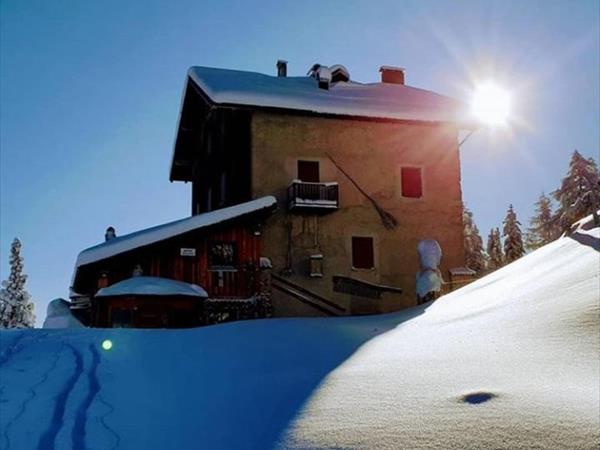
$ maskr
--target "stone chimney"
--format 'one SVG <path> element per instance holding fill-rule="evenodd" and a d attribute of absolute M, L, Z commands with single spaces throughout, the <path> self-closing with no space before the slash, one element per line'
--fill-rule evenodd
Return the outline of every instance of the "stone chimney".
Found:
<path fill-rule="evenodd" d="M 114 228 L 111 226 L 110 226 L 106 229 L 105 236 L 105 242 L 106 242 L 116 237 L 116 233 Z"/>
<path fill-rule="evenodd" d="M 405 69 L 403 68 L 391 66 L 381 66 L 379 70 L 381 73 L 381 82 L 391 84 L 398 84 L 405 85 Z"/>
<path fill-rule="evenodd" d="M 281 60 L 278 60 L 276 65 L 277 67 L 277 76 L 280 77 L 286 77 L 287 75 L 287 61 L 283 60 L 279 59 Z"/>

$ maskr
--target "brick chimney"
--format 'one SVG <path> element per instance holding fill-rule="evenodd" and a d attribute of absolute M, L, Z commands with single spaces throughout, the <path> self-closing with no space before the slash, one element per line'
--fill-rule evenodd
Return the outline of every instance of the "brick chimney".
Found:
<path fill-rule="evenodd" d="M 276 65 L 277 67 L 277 76 L 280 77 L 286 77 L 287 75 L 287 61 L 283 60 L 279 59 L 281 60 L 278 60 Z"/>
<path fill-rule="evenodd" d="M 405 85 L 405 69 L 403 68 L 391 66 L 381 66 L 379 70 L 381 73 L 381 82 L 391 84 L 398 84 Z"/>
<path fill-rule="evenodd" d="M 108 241 L 113 239 L 116 237 L 116 233 L 114 227 L 110 226 L 106 229 L 105 236 L 105 242 L 109 242 Z"/>

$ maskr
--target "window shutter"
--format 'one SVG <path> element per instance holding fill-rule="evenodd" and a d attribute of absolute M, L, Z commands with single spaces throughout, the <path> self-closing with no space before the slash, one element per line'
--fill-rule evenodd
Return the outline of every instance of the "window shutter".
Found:
<path fill-rule="evenodd" d="M 422 197 L 422 172 L 420 168 L 406 167 L 402 167 L 401 171 L 402 197 L 418 198 Z"/>
<path fill-rule="evenodd" d="M 373 237 L 352 237 L 352 267 L 360 269 L 370 269 L 374 267 Z"/>

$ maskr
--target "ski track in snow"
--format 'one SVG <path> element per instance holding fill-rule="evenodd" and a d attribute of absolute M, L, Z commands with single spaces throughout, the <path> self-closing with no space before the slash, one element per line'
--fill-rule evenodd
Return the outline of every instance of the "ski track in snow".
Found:
<path fill-rule="evenodd" d="M 10 431 L 15 424 L 26 414 L 28 406 L 37 396 L 38 389 L 48 381 L 52 372 L 56 370 L 61 356 L 66 355 L 66 348 L 72 353 L 74 366 L 71 375 L 62 385 L 60 391 L 56 394 L 50 424 L 41 434 L 37 446 L 37 450 L 54 450 L 56 446 L 56 438 L 63 428 L 67 403 L 75 388 L 85 375 L 87 379 L 88 388 L 76 410 L 75 421 L 71 434 L 72 450 L 85 450 L 86 426 L 89 419 L 89 409 L 96 400 L 107 408 L 107 412 L 95 419 L 113 438 L 112 450 L 119 448 L 121 436 L 106 423 L 106 419 L 114 410 L 114 406 L 100 395 L 101 386 L 98 374 L 101 356 L 94 344 L 90 343 L 88 347 L 91 355 L 91 361 L 89 371 L 85 371 L 83 353 L 73 345 L 61 341 L 49 355 L 52 361 L 36 383 L 26 389 L 27 395 L 22 401 L 16 414 L 3 428 L 1 433 L 3 444 L 2 448 L 6 450 L 11 449 Z M 6 369 L 9 363 L 13 361 L 15 357 L 47 337 L 49 333 L 44 333 L 32 338 L 30 334 L 22 333 L 8 347 L 0 356 L 0 367 Z M 3 397 L 4 385 L 0 389 L 0 402 Z"/>
<path fill-rule="evenodd" d="M 98 419 L 101 425 L 105 428 L 107 432 L 113 435 L 115 441 L 113 445 L 110 450 L 116 450 L 120 445 L 121 438 L 119 434 L 115 431 L 108 425 L 107 425 L 105 420 L 115 409 L 113 405 L 105 400 L 100 393 L 97 397 L 99 402 L 106 406 L 108 410 L 105 414 L 99 417 Z"/>
<path fill-rule="evenodd" d="M 47 333 L 36 333 L 40 335 L 33 337 L 29 336 L 22 332 L 8 347 L 5 351 L 0 354 L 0 367 L 7 365 L 14 357 L 20 353 L 25 349 L 29 347 L 29 345 L 24 345 L 24 341 L 27 336 L 32 344 L 39 342 L 44 339 L 47 335 Z"/>
<path fill-rule="evenodd" d="M 15 424 L 23 415 L 26 411 L 29 403 L 37 397 L 37 389 L 47 382 L 50 374 L 52 372 L 56 369 L 61 354 L 64 347 L 64 343 L 56 350 L 52 354 L 53 361 L 48 369 L 44 371 L 39 381 L 30 387 L 28 389 L 29 396 L 23 400 L 17 413 L 5 426 L 2 433 L 3 439 L 6 444 L 5 450 L 9 450 L 11 443 L 9 435 L 9 431 L 13 424 Z M 23 347 L 17 351 L 12 353 L 11 357 L 20 352 L 27 347 Z M 39 341 L 46 335 L 38 337 L 35 341 Z M 23 339 L 18 337 L 17 341 L 21 341 Z M 3 361 L 6 362 L 8 358 Z M 14 344 L 13 346 L 10 348 L 14 348 Z"/>
<path fill-rule="evenodd" d="M 70 394 L 76 385 L 83 372 L 83 358 L 80 352 L 79 353 L 73 345 L 67 344 L 73 355 L 75 364 L 73 373 L 66 381 L 56 398 L 54 408 L 50 425 L 42 435 L 37 446 L 38 450 L 53 450 L 55 447 L 55 440 L 58 434 L 61 430 L 64 423 L 64 417 L 67 401 Z"/>
<path fill-rule="evenodd" d="M 95 399 L 98 395 L 101 388 L 97 373 L 100 362 L 100 355 L 95 345 L 90 344 L 89 349 L 92 356 L 91 366 L 87 374 L 89 388 L 86 396 L 77 409 L 75 424 L 72 433 L 72 442 L 74 450 L 85 449 L 85 427 L 89 417 L 89 409 Z M 108 402 L 101 400 L 102 403 L 109 408 L 109 412 L 104 415 L 99 420 L 103 427 L 115 436 L 115 443 L 112 448 L 114 449 L 119 444 L 120 438 L 118 434 L 104 422 L 104 418 L 115 409 Z"/>

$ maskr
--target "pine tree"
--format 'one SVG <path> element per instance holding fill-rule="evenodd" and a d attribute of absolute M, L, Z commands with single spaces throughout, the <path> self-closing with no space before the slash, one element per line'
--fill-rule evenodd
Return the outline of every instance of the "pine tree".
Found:
<path fill-rule="evenodd" d="M 495 229 L 491 229 L 488 238 L 487 246 L 488 262 L 488 269 L 492 271 L 498 269 L 504 265 L 504 254 L 503 254 L 501 238 L 499 229 L 497 228 Z"/>
<path fill-rule="evenodd" d="M 16 237 L 11 246 L 11 255 L 9 259 L 10 269 L 10 273 L 8 279 L 2 282 L 3 287 L 0 291 L 0 328 L 32 328 L 35 322 L 34 305 L 30 300 L 30 295 L 25 289 L 25 284 L 27 276 L 23 274 L 23 258 L 21 255 L 21 242 Z"/>
<path fill-rule="evenodd" d="M 552 212 L 552 199 L 542 193 L 535 205 L 535 214 L 530 221 L 530 226 L 526 234 L 526 246 L 528 250 L 534 250 L 553 241 L 559 237 L 560 233 L 559 227 L 556 225 L 556 221 Z"/>
<path fill-rule="evenodd" d="M 514 211 L 512 204 L 510 204 L 506 217 L 503 223 L 503 236 L 505 237 L 504 244 L 504 251 L 506 263 L 510 263 L 520 258 L 525 253 L 522 238 L 522 233 L 520 228 L 520 224 Z"/>
<path fill-rule="evenodd" d="M 600 219 L 597 212 L 600 207 L 600 177 L 597 164 L 592 158 L 585 159 L 576 149 L 571 158 L 569 169 L 566 177 L 562 181 L 560 188 L 556 190 L 553 194 L 559 204 L 555 217 L 555 222 L 562 232 L 568 230 L 572 223 L 592 213 L 596 225 L 600 225 Z"/>
<path fill-rule="evenodd" d="M 463 204 L 463 222 L 464 244 L 466 266 L 479 274 L 485 270 L 486 264 L 483 246 L 483 241 L 480 235 L 477 227 L 473 220 L 473 213 Z"/>

